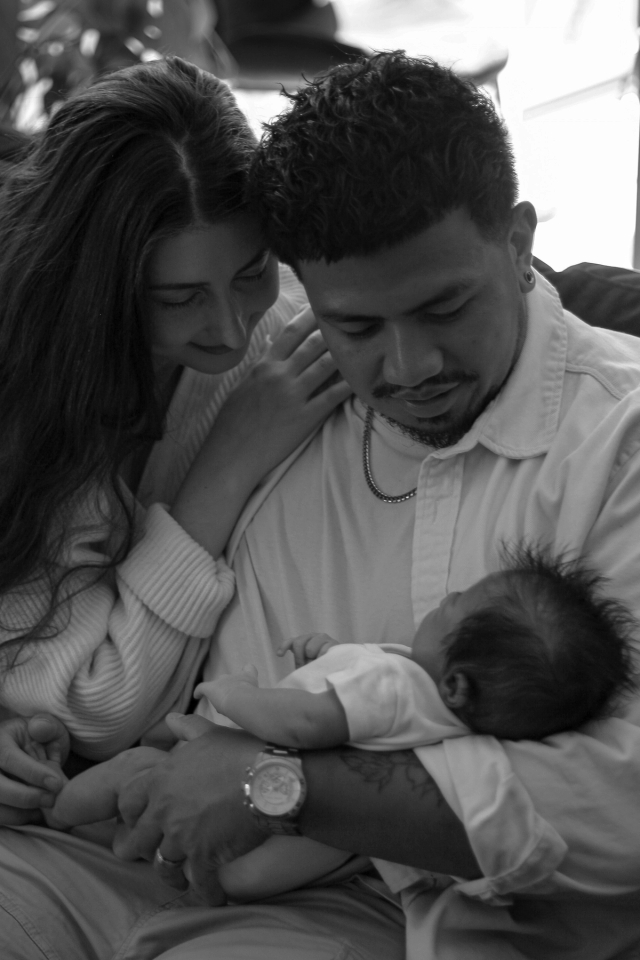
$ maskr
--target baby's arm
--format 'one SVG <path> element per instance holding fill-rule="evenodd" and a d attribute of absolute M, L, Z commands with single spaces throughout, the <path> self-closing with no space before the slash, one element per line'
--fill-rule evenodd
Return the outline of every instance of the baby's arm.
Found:
<path fill-rule="evenodd" d="M 167 752 L 149 747 L 136 747 L 122 752 L 109 760 L 95 765 L 68 781 L 58 795 L 52 809 L 44 811 L 46 820 L 49 826 L 58 829 L 66 829 L 70 827 L 109 819 L 117 815 L 118 811 L 117 801 L 121 785 L 135 776 L 167 758 Z"/>
<path fill-rule="evenodd" d="M 199 684 L 193 693 L 197 697 L 206 696 L 216 709 L 247 731 L 270 742 L 302 749 L 321 749 L 340 745 L 350 738 L 345 712 L 334 690 L 317 693 L 285 688 L 263 689 L 259 687 L 255 667 L 249 665 L 240 674 L 223 676 L 216 680 Z"/>
<path fill-rule="evenodd" d="M 272 836 L 265 843 L 233 861 L 223 865 L 218 872 L 218 879 L 229 899 L 236 902 L 246 902 L 264 899 L 314 882 L 337 869 L 353 857 L 349 852 L 337 850 L 306 837 Z"/>

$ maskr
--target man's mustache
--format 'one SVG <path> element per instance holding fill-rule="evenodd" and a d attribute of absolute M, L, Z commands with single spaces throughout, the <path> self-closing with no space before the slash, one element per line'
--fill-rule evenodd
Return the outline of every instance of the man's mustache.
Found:
<path fill-rule="evenodd" d="M 432 387 L 447 386 L 455 384 L 476 382 L 478 379 L 478 375 L 462 371 L 452 371 L 445 374 L 442 373 L 426 379 L 419 384 L 410 388 L 418 392 L 425 387 Z M 392 398 L 398 393 L 407 390 L 407 387 L 395 384 L 383 383 L 372 389 L 372 396 L 379 400 Z"/>

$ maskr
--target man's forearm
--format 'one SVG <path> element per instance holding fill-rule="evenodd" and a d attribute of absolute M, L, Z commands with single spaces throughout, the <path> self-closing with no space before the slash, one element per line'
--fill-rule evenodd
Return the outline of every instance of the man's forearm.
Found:
<path fill-rule="evenodd" d="M 345 746 L 334 750 L 306 752 L 303 757 L 303 767 L 308 786 L 307 798 L 300 817 L 300 825 L 304 835 L 338 848 L 469 879 L 480 877 L 481 873 L 462 824 L 444 800 L 438 786 L 411 750 L 387 752 L 364 751 Z"/>

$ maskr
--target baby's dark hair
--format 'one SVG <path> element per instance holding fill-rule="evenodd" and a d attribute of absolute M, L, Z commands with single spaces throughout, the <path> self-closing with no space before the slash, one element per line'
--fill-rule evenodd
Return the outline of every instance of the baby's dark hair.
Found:
<path fill-rule="evenodd" d="M 443 220 L 446 215 L 462 207 L 486 239 L 501 239 L 506 232 L 518 189 L 512 150 L 505 125 L 496 112 L 491 100 L 473 85 L 428 58 L 411 58 L 401 50 L 378 53 L 335 67 L 289 96 L 293 108 L 269 123 L 255 159 L 250 180 L 251 204 L 261 212 L 269 244 L 283 261 L 293 266 L 302 259 L 334 262 L 349 256 L 365 256 L 409 239 Z"/>
<path fill-rule="evenodd" d="M 503 739 L 539 739 L 607 715 L 628 695 L 636 689 L 637 676 L 633 660 L 633 638 L 639 624 L 622 603 L 603 594 L 604 579 L 581 559 L 553 558 L 547 551 L 529 546 L 504 549 L 505 565 L 502 578 L 493 581 L 486 608 L 464 618 L 446 654 L 446 669 L 463 672 L 470 686 L 468 703 L 454 712 L 476 733 L 491 734 Z"/>

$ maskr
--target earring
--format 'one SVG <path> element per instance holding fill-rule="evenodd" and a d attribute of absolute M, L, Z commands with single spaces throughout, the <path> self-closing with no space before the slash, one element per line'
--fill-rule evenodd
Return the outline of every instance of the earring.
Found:
<path fill-rule="evenodd" d="M 527 270 L 524 274 L 524 278 L 527 283 L 532 285 L 535 281 L 535 277 L 532 271 L 531 270 Z"/>

